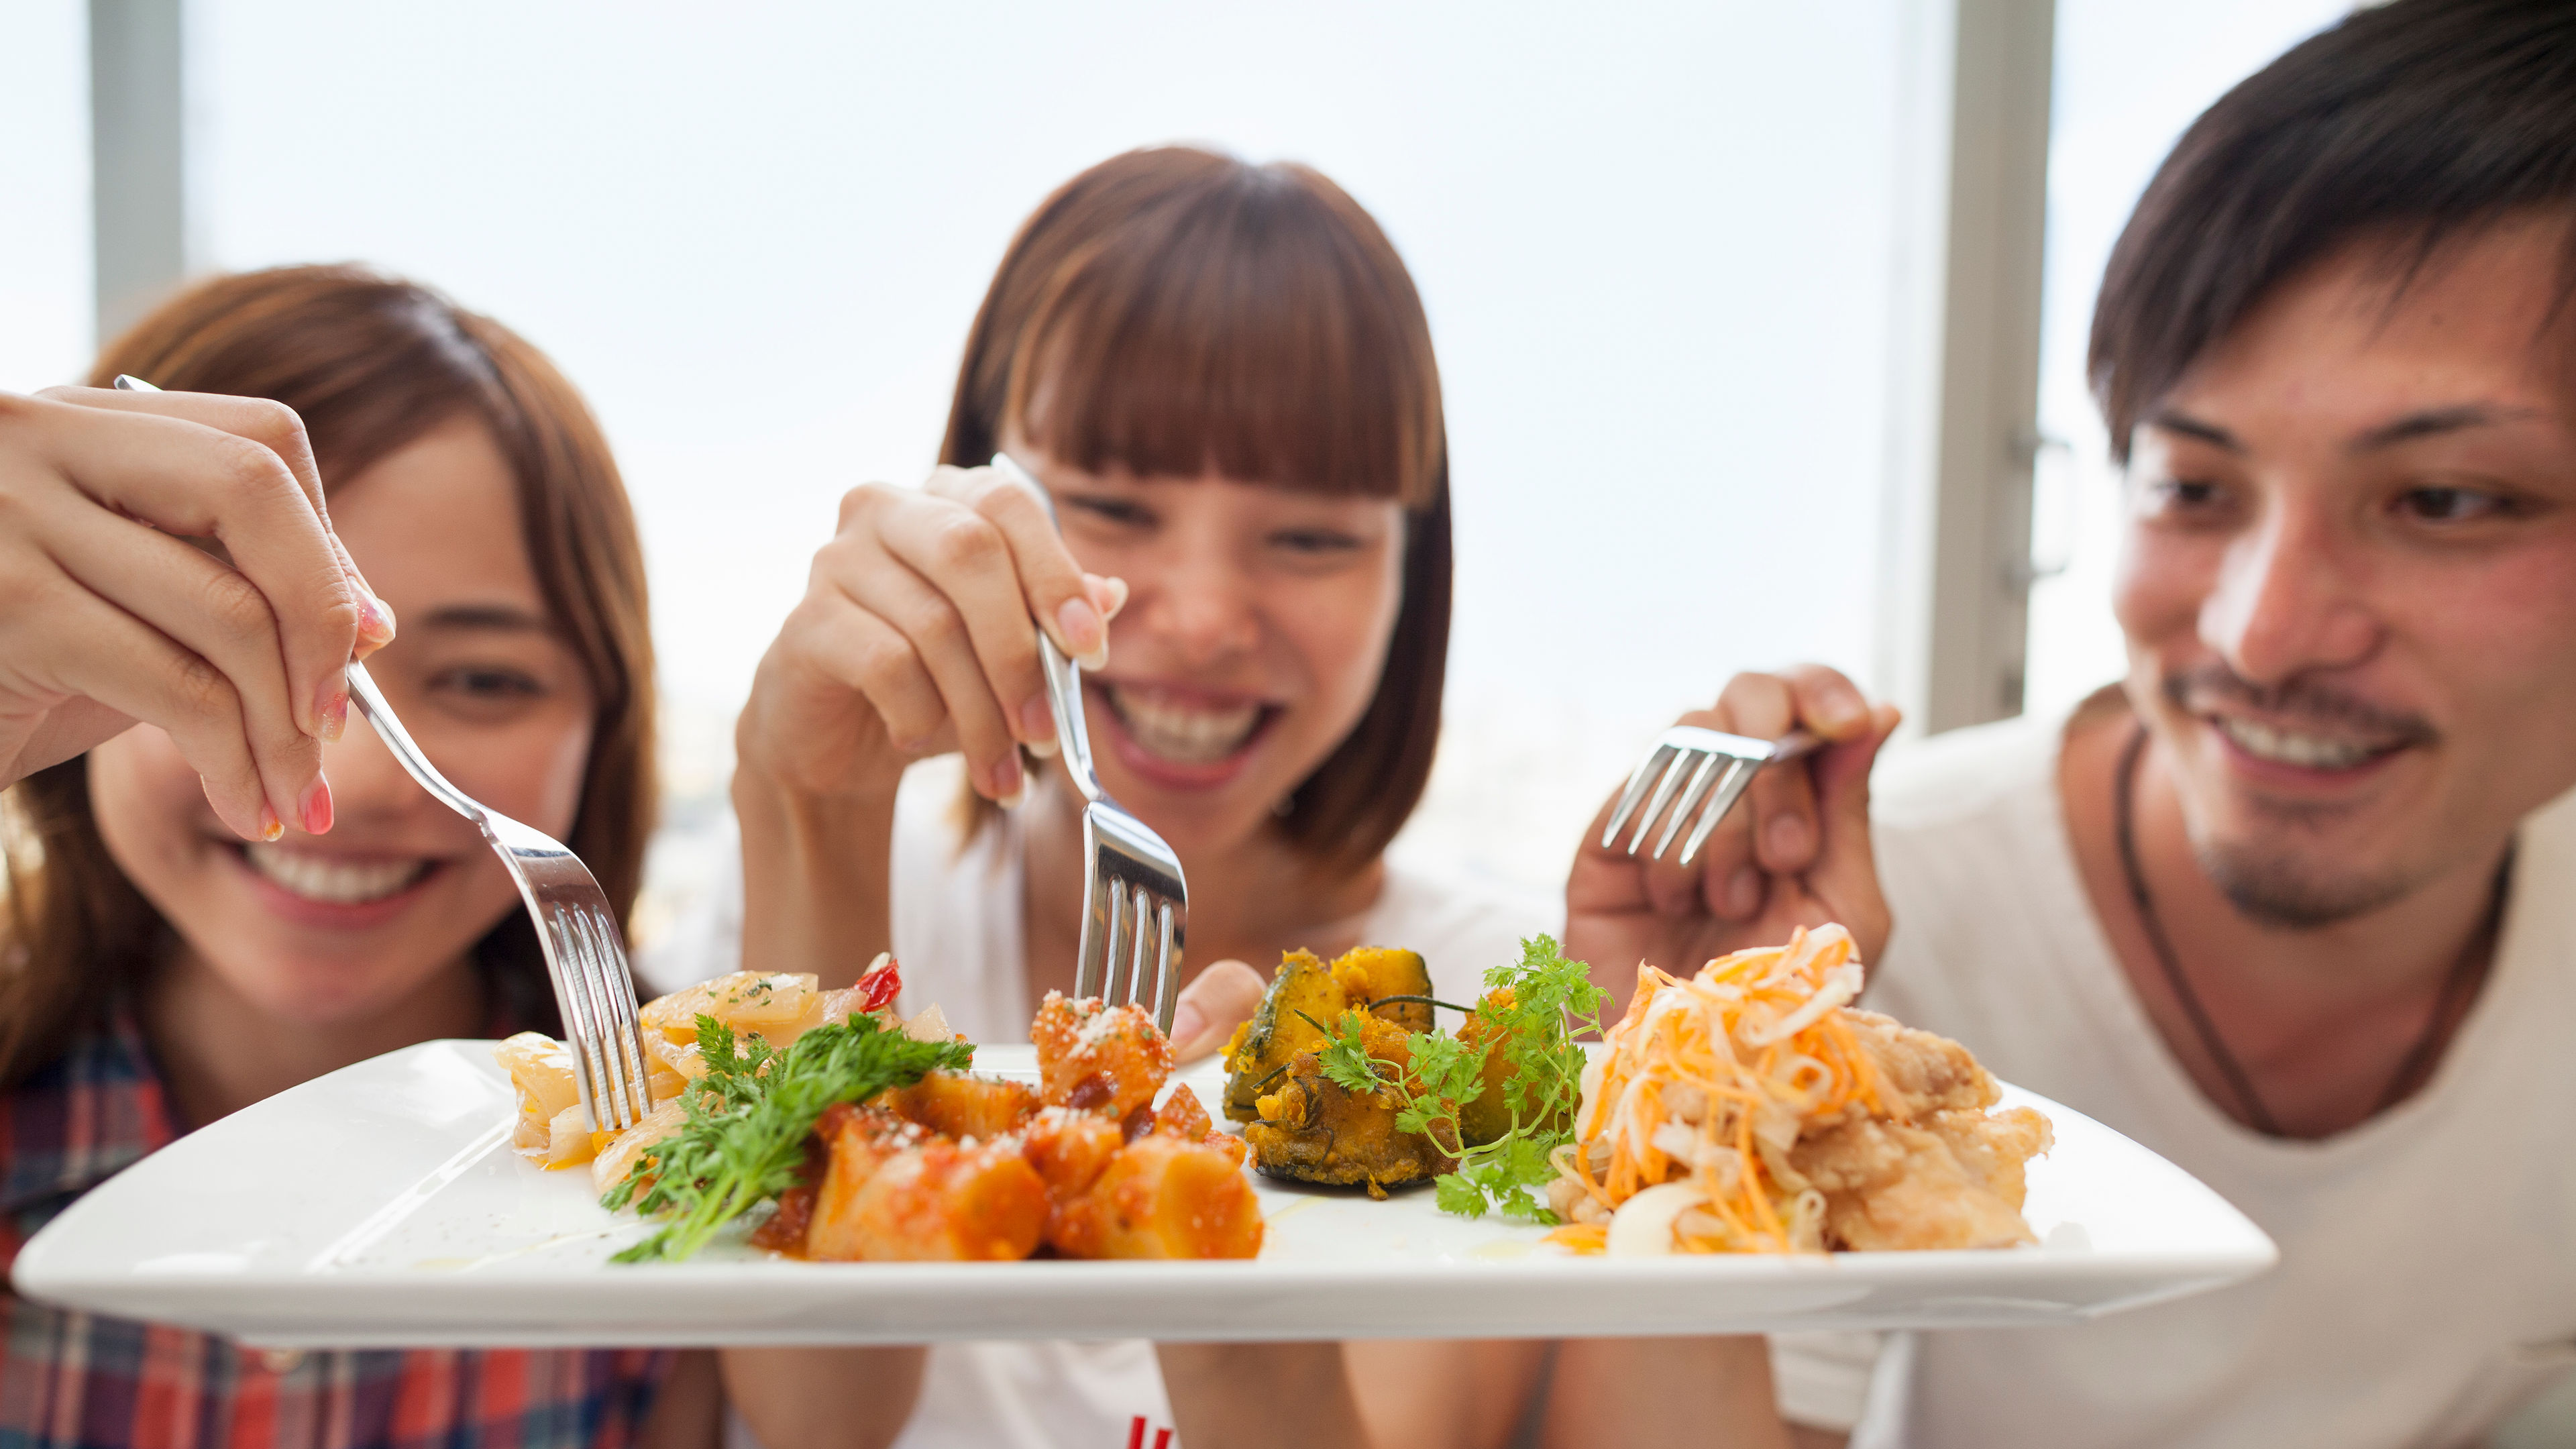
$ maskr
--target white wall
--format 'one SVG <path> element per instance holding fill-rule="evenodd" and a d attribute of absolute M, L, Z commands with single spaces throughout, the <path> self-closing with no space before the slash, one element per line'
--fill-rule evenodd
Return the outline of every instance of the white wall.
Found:
<path fill-rule="evenodd" d="M 729 715 L 848 485 L 919 476 L 933 455 L 963 329 L 1012 227 L 1048 189 L 1090 161 L 1136 144 L 1184 138 L 1317 163 L 1378 213 L 1426 294 L 1447 382 L 1461 555 L 1448 758 L 1413 845 L 1548 890 L 1582 821 L 1654 727 L 1741 668 L 1815 657 L 1866 668 L 1887 285 L 1899 0 L 1796 8 L 1746 1 L 1618 7 L 1114 4 L 1079 7 L 451 3 L 428 8 L 202 1 L 196 24 L 205 239 L 217 266 L 361 257 L 434 281 L 533 336 L 591 392 L 627 464 L 650 553 L 683 800 L 721 778 Z"/>
<path fill-rule="evenodd" d="M 72 379 L 86 370 L 92 347 L 88 83 L 86 5 L 80 0 L 12 0 L 0 14 L 0 389 L 24 391 Z"/>

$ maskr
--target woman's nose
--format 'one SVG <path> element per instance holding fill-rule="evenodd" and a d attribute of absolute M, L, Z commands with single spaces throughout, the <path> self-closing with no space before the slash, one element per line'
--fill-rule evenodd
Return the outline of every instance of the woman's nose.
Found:
<path fill-rule="evenodd" d="M 1256 648 L 1260 632 L 1255 591 L 1241 570 L 1185 563 L 1162 574 L 1119 616 L 1118 624 L 1133 618 L 1182 664 L 1200 667 Z"/>
<path fill-rule="evenodd" d="M 2286 508 L 2241 539 L 2229 552 L 2199 614 L 2202 643 L 2220 653 L 2239 676 L 2258 685 L 2279 685 L 2305 672 L 2354 666 L 2366 660 L 2378 647 L 2384 630 L 2349 577 L 2351 563 L 2328 521 Z"/>

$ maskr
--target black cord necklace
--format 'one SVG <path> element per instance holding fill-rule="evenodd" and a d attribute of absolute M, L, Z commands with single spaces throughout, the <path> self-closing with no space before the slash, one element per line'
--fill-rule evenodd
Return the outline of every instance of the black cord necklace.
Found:
<path fill-rule="evenodd" d="M 2134 830 L 2135 780 L 2149 734 L 2141 723 L 2119 759 L 2115 782 L 2115 823 L 2117 842 L 2129 893 L 2164 978 L 2181 1005 L 2202 1046 L 2258 1132 L 2275 1138 L 2287 1136 L 2259 1096 L 2248 1074 L 2228 1048 L 2182 970 L 2159 917 L 2143 875 Z M 2501 914 L 2511 863 L 2510 853 L 2498 873 L 2486 926 L 2464 949 L 2443 984 L 2425 1028 L 2398 1067 L 2370 1115 L 2375 1117 L 2404 1098 L 2435 1057 L 2461 991 L 2475 984 L 2488 953 L 2477 948 L 2491 936 Z"/>

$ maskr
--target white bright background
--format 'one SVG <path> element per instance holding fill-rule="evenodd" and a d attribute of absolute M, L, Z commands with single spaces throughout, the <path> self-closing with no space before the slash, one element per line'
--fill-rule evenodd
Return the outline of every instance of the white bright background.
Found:
<path fill-rule="evenodd" d="M 1374 210 L 1407 256 L 1428 302 L 1447 382 L 1461 553 L 1450 719 L 1435 791 L 1404 847 L 1542 894 L 1554 887 L 1577 828 L 1652 729 L 1741 669 L 1817 657 L 1866 677 L 1871 645 L 1867 595 L 1814 584 L 1869 568 L 1882 455 L 1887 285 L 1898 257 L 1891 202 L 1905 0 L 1791 8 L 1739 0 L 1568 13 L 1560 7 L 1320 4 L 1285 12 L 1199 5 L 893 7 L 461 2 L 434 8 L 200 0 L 191 13 L 193 189 L 203 267 L 361 258 L 441 285 L 550 348 L 595 401 L 624 460 L 650 552 L 670 725 L 674 832 L 657 885 L 667 904 L 704 868 L 734 707 L 844 488 L 871 478 L 915 479 L 931 461 L 964 328 L 1012 227 L 1053 184 L 1119 148 L 1178 138 L 1319 164 Z M 2172 137 L 2219 91 L 2343 9 L 2342 0 L 2060 0 L 2042 423 L 2073 446 L 2043 466 L 2037 552 L 2073 563 L 2034 597 L 2031 705 L 2056 708 L 2118 672 L 2106 598 L 2116 495 L 2080 369 L 2092 292 L 2112 238 Z M 89 338 L 85 35 L 81 0 L 11 0 L 0 41 L 0 387 L 34 388 L 81 371 Z"/>
<path fill-rule="evenodd" d="M 1577 12 L 1554 6 L 1225 6 L 1137 3 L 1084 7 L 464 3 L 379 7 L 274 2 L 198 5 L 193 18 L 195 194 L 207 267 L 359 257 L 440 285 L 546 346 L 593 398 L 624 461 L 650 555 L 683 829 L 723 779 L 730 718 L 846 487 L 921 476 L 932 460 L 964 331 L 1012 228 L 1052 186 L 1116 150 L 1176 138 L 1317 164 L 1376 212 L 1424 291 L 1445 375 L 1461 557 L 1448 741 L 1434 805 L 1407 846 L 1543 892 L 1556 884 L 1578 827 L 1653 729 L 1741 668 L 1819 657 L 1860 670 L 1870 657 L 1870 597 L 1814 583 L 1868 571 L 1877 489 L 1901 0 L 1818 7 L 1692 3 Z M 86 339 L 5 356 L 0 385 L 34 386 L 76 371 Z M 77 61 L 78 0 L 15 0 L 67 36 L 57 55 Z M 53 76 L 57 109 L 82 102 Z"/>
<path fill-rule="evenodd" d="M 2117 542 L 2119 483 L 2084 371 L 2094 299 L 2108 255 L 2144 187 L 2184 129 L 2218 96 L 2299 40 L 2341 18 L 2353 4 L 2335 0 L 2058 0 L 2041 365 L 2040 431 L 2068 445 L 2042 454 L 2036 486 L 2033 555 L 2043 565 L 2065 565 L 2064 572 L 2035 586 L 2031 599 L 2025 707 L 2038 713 L 2063 709 L 2124 672 L 2124 653 L 2109 599 Z"/>

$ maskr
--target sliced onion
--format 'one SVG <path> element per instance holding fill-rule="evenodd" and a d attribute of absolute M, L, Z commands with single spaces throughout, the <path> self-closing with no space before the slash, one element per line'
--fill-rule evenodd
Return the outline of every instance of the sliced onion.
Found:
<path fill-rule="evenodd" d="M 1682 1212 L 1706 1200 L 1704 1192 L 1693 1182 L 1673 1182 L 1645 1188 L 1616 1209 L 1607 1232 L 1605 1253 L 1610 1256 L 1645 1256 L 1670 1255 L 1674 1245 L 1674 1223 Z"/>

